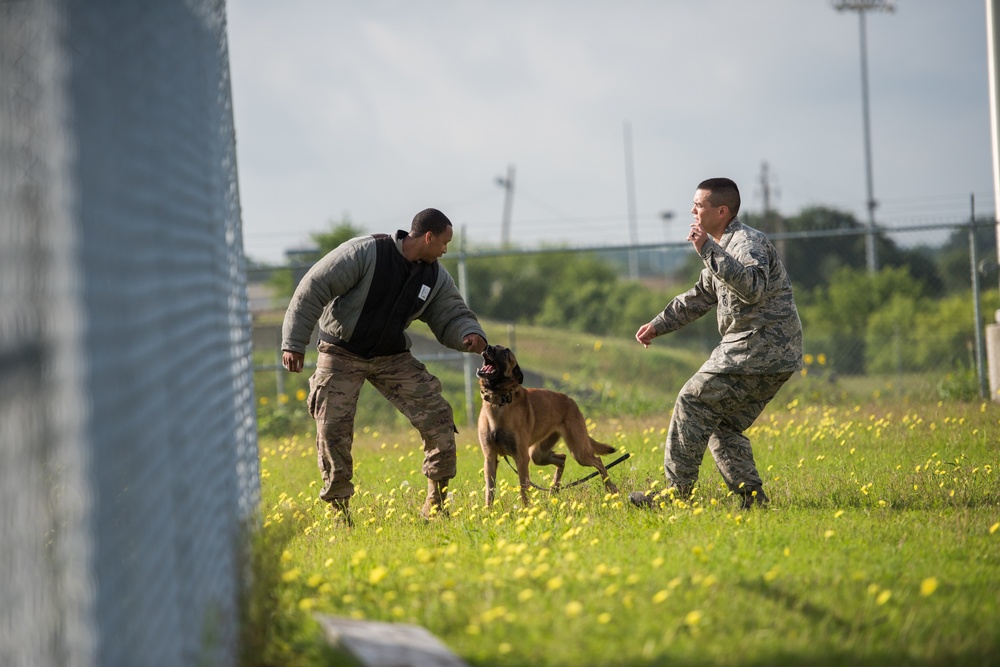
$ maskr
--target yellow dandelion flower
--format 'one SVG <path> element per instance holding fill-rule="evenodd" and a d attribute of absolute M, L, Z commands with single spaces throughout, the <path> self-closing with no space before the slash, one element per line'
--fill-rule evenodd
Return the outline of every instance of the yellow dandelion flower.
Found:
<path fill-rule="evenodd" d="M 812 365 L 813 361 L 813 355 L 808 353 L 803 355 L 803 361 L 805 365 Z"/>
<path fill-rule="evenodd" d="M 829 539 L 835 535 L 835 531 L 829 529 L 824 532 L 824 537 L 825 539 Z"/>
<path fill-rule="evenodd" d="M 578 601 L 571 601 L 566 605 L 564 610 L 567 617 L 571 618 L 575 618 L 579 616 L 583 611 L 583 605 Z"/>
<path fill-rule="evenodd" d="M 999 528 L 1000 530 L 1000 522 L 993 524 L 989 529 L 989 533 L 992 534 L 996 533 Z"/>
<path fill-rule="evenodd" d="M 263 406 L 265 406 L 269 404 L 269 398 L 265 396 L 261 396 L 259 400 L 259 404 Z"/>
<path fill-rule="evenodd" d="M 505 654 L 509 653 L 512 649 L 512 644 L 505 642 L 503 642 L 498 645 L 497 649 L 500 654 Z"/>
<path fill-rule="evenodd" d="M 288 403 L 289 401 L 289 395 L 283 393 L 278 395 L 278 402 L 283 405 Z"/>
<path fill-rule="evenodd" d="M 920 589 L 920 595 L 926 597 L 932 595 L 937 590 L 938 584 L 938 580 L 934 577 L 928 577 L 921 582 Z"/>
<path fill-rule="evenodd" d="M 822 353 L 821 353 L 817 355 L 817 363 L 820 365 L 825 365 L 827 360 L 826 354 Z"/>
<path fill-rule="evenodd" d="M 669 597 L 670 593 L 668 590 L 664 589 L 657 592 L 652 598 L 652 602 L 655 604 L 660 604 L 664 602 Z"/>
<path fill-rule="evenodd" d="M 441 593 L 440 597 L 441 601 L 447 604 L 454 604 L 457 600 L 457 596 L 454 591 L 450 590 L 446 590 Z"/>
<path fill-rule="evenodd" d="M 306 400 L 308 393 L 303 389 L 299 389 L 296 393 L 296 398 L 298 401 L 302 401 Z"/>
<path fill-rule="evenodd" d="M 685 624 L 690 627 L 697 626 L 701 622 L 702 618 L 702 614 L 699 610 L 694 610 L 685 615 Z"/>
<path fill-rule="evenodd" d="M 370 584 L 375 585 L 384 580 L 388 574 L 388 570 L 382 566 L 377 566 L 370 571 L 368 579 Z"/>
<path fill-rule="evenodd" d="M 600 350 L 602 346 L 602 342 L 601 340 L 597 340 L 594 344 L 594 350 L 595 352 Z"/>
<path fill-rule="evenodd" d="M 301 576 L 301 572 L 299 568 L 293 568 L 293 569 L 286 571 L 282 573 L 282 580 L 285 582 L 291 582 L 297 580 Z"/>
<path fill-rule="evenodd" d="M 307 584 L 311 587 L 316 588 L 320 586 L 323 582 L 323 578 L 322 575 L 314 574 L 307 580 Z"/>
<path fill-rule="evenodd" d="M 608 624 L 612 620 L 612 616 L 609 612 L 605 612 L 598 615 L 597 619 L 600 624 Z"/>
<path fill-rule="evenodd" d="M 892 596 L 892 592 L 889 590 L 884 590 L 878 595 L 876 599 L 876 603 L 881 606 L 887 603 Z"/>
<path fill-rule="evenodd" d="M 312 598 L 305 598 L 300 600 L 298 604 L 299 608 L 304 611 L 308 611 L 314 608 L 317 603 L 316 599 Z"/>
<path fill-rule="evenodd" d="M 550 590 L 556 590 L 562 587 L 563 581 L 561 577 L 557 576 L 550 579 L 547 583 L 547 588 Z"/>
<path fill-rule="evenodd" d="M 479 625 L 471 624 L 466 627 L 467 634 L 474 635 L 478 635 L 481 633 L 481 629 Z"/>
<path fill-rule="evenodd" d="M 526 588 L 519 592 L 518 599 L 521 603 L 526 602 L 532 598 L 535 592 L 531 589 Z"/>

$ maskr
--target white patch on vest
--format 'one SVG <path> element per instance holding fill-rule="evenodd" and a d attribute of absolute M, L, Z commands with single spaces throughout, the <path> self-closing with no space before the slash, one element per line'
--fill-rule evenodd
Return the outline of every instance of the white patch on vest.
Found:
<path fill-rule="evenodd" d="M 431 290 L 430 286 L 426 285 L 422 285 L 419 293 L 418 298 L 423 301 L 426 300 Z"/>

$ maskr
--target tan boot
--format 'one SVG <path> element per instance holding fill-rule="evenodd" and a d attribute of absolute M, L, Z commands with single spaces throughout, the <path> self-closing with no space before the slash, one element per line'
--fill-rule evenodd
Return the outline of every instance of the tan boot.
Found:
<path fill-rule="evenodd" d="M 341 499 L 333 499 L 330 503 L 331 510 L 335 520 L 341 521 L 348 527 L 353 527 L 354 523 L 349 510 L 349 498 L 343 498 Z"/>
<path fill-rule="evenodd" d="M 450 480 L 446 479 L 442 480 L 432 480 L 428 479 L 428 490 L 426 499 L 422 509 L 422 514 L 425 518 L 430 519 L 438 515 L 447 516 L 448 512 L 445 502 L 447 495 L 447 487 Z"/>

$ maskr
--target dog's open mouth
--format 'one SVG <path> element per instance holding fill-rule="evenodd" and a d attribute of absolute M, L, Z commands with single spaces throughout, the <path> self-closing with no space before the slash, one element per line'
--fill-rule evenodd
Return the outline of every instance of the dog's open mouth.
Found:
<path fill-rule="evenodd" d="M 494 376 L 500 372 L 496 365 L 495 366 L 496 361 L 494 357 L 495 349 L 493 346 L 488 346 L 482 354 L 484 361 L 483 365 L 477 370 L 477 376 L 481 378 L 489 378 Z"/>

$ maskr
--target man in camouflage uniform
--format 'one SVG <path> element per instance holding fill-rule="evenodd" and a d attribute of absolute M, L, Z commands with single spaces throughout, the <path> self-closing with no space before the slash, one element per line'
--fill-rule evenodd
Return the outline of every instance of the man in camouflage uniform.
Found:
<path fill-rule="evenodd" d="M 725 482 L 741 498 L 744 509 L 768 503 L 754 460 L 750 440 L 743 434 L 791 375 L 802 367 L 802 332 L 789 278 L 773 245 L 765 235 L 739 221 L 740 194 L 735 183 L 724 177 L 703 181 L 696 190 L 692 212 L 694 218 L 688 238 L 705 265 L 694 288 L 674 298 L 660 314 L 639 329 L 635 338 L 646 347 L 658 336 L 680 329 L 716 307 L 721 341 L 698 372 L 682 387 L 676 401 L 665 444 L 664 468 L 668 484 L 676 497 L 687 498 L 693 490 L 707 445 Z M 635 505 L 652 506 L 655 499 L 636 491 L 629 497 Z"/>
<path fill-rule="evenodd" d="M 450 274 L 438 263 L 453 235 L 452 223 L 437 209 L 427 209 L 414 216 L 410 231 L 361 237 L 343 243 L 315 264 L 300 282 L 287 309 L 283 325 L 283 364 L 290 372 L 302 372 L 305 351 L 318 320 L 319 332 L 317 370 L 310 379 L 308 408 L 317 425 L 317 453 L 323 484 L 320 494 L 350 525 L 349 500 L 354 493 L 352 448 L 354 421 L 360 389 L 367 379 L 420 431 L 424 450 L 423 474 L 428 478 L 428 493 L 422 512 L 427 518 L 443 510 L 446 488 L 456 471 L 455 427 L 452 408 L 442 396 L 442 383 L 408 352 L 412 343 L 404 330 L 416 319 L 424 320 L 441 343 L 458 351 L 480 353 L 487 347 L 485 334 L 473 312 L 467 307 Z"/>

